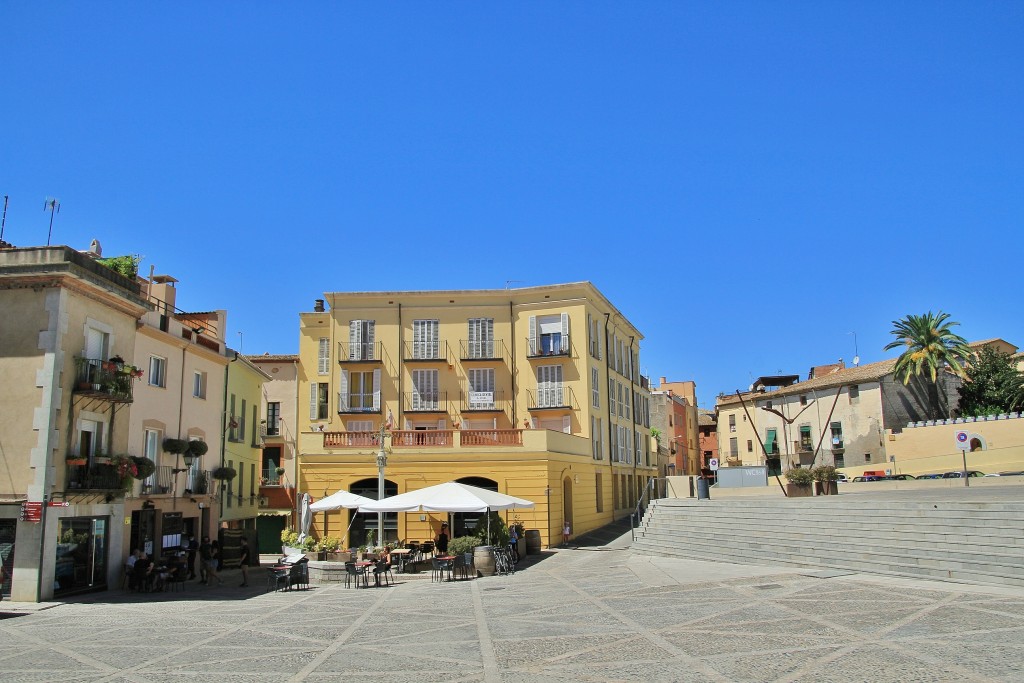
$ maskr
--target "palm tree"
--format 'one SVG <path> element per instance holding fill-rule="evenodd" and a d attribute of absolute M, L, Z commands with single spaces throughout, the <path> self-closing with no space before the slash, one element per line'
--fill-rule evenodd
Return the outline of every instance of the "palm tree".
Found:
<path fill-rule="evenodd" d="M 974 355 L 966 340 L 951 330 L 960 323 L 949 321 L 949 314 L 939 311 L 938 316 L 929 311 L 923 315 L 907 315 L 904 319 L 894 321 L 891 333 L 897 338 L 885 346 L 885 350 L 902 348 L 903 350 L 894 367 L 894 374 L 906 386 L 912 379 L 927 374 L 931 382 L 930 393 L 934 408 L 941 410 L 938 404 L 938 372 L 946 367 L 959 378 L 966 377 L 965 366 Z"/>

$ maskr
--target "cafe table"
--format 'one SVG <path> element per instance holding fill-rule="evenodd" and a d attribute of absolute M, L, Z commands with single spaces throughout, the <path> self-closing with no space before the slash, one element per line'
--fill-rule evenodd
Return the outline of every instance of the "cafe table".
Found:
<path fill-rule="evenodd" d="M 404 549 L 396 549 L 391 551 L 390 554 L 398 559 L 399 565 L 399 572 L 405 572 L 406 561 L 410 558 L 407 557 L 413 552 L 411 549 L 406 548 Z"/>

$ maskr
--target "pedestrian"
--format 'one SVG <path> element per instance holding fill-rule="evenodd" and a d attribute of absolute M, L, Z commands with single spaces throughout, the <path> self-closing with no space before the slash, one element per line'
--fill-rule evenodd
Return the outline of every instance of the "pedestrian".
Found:
<path fill-rule="evenodd" d="M 514 557 L 514 562 L 517 563 L 520 561 L 520 555 L 518 549 L 518 530 L 516 525 L 510 526 L 509 544 L 509 548 Z"/>
<path fill-rule="evenodd" d="M 187 537 L 188 539 L 186 547 L 187 553 L 187 565 L 189 574 L 188 578 L 191 580 L 196 578 L 196 558 L 199 545 L 195 538 L 194 534 L 189 533 Z"/>
<path fill-rule="evenodd" d="M 447 555 L 450 536 L 449 535 L 449 526 L 447 522 L 441 524 L 441 529 L 435 540 L 435 547 L 438 553 L 443 556 Z"/>
<path fill-rule="evenodd" d="M 211 543 L 209 537 L 204 537 L 203 543 L 200 547 L 200 556 L 203 560 L 205 566 L 206 580 L 202 583 L 212 584 L 213 580 L 217 580 L 217 585 L 222 585 L 223 581 L 218 575 L 217 571 L 219 564 L 219 544 L 216 540 Z"/>
<path fill-rule="evenodd" d="M 250 552 L 247 540 L 243 535 L 240 542 L 241 543 L 240 554 L 240 567 L 242 575 L 242 580 L 241 587 L 248 587 L 248 567 L 250 560 Z"/>
<path fill-rule="evenodd" d="M 563 545 L 566 546 L 568 545 L 570 537 L 571 529 L 570 525 L 568 521 L 565 521 L 563 528 Z"/>
<path fill-rule="evenodd" d="M 208 564 L 212 558 L 212 547 L 208 536 L 203 536 L 202 541 L 198 548 L 198 552 L 200 561 L 200 583 L 207 584 L 209 577 L 207 571 Z"/>

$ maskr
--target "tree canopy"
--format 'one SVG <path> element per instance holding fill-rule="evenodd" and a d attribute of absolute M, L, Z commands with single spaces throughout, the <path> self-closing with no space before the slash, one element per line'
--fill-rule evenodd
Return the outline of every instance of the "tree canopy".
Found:
<path fill-rule="evenodd" d="M 971 360 L 973 353 L 965 339 L 951 330 L 960 323 L 949 321 L 950 315 L 941 311 L 936 315 L 929 311 L 922 315 L 907 315 L 904 319 L 892 321 L 894 326 L 890 333 L 897 338 L 885 346 L 885 350 L 904 348 L 894 367 L 894 374 L 907 385 L 912 377 L 927 374 L 933 384 L 937 381 L 938 372 L 945 367 L 960 377 L 966 376 L 965 364 Z"/>
<path fill-rule="evenodd" d="M 1013 409 L 1022 385 L 1022 375 L 1017 370 L 1012 357 L 992 348 L 982 348 L 967 369 L 967 379 L 960 390 L 959 411 L 961 415 L 976 416 L 1006 413 Z"/>

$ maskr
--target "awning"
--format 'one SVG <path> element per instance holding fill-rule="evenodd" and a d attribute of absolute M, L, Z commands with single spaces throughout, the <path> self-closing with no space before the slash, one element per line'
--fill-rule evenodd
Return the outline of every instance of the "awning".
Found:
<path fill-rule="evenodd" d="M 256 514 L 259 516 L 287 516 L 291 515 L 293 511 L 289 509 L 284 509 L 280 510 L 261 510 Z"/>
<path fill-rule="evenodd" d="M 774 445 L 775 447 L 776 430 L 770 428 L 767 433 L 767 437 L 765 443 L 765 449 L 767 454 L 772 454 L 775 450 Z"/>

